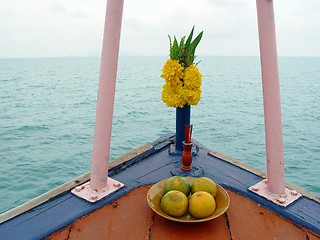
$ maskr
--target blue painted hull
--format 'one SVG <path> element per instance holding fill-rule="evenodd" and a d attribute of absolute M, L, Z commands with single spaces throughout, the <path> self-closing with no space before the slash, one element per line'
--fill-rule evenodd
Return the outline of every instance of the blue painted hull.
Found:
<path fill-rule="evenodd" d="M 0 239 L 39 239 L 44 238 L 65 227 L 81 217 L 90 213 L 112 202 L 136 188 L 141 186 L 153 184 L 164 179 L 172 176 L 170 172 L 171 170 L 181 166 L 180 160 L 182 155 L 174 154 L 170 154 L 170 145 L 174 142 L 175 134 L 170 134 L 162 137 L 152 143 L 150 149 L 135 157 L 110 169 L 109 176 L 125 184 L 125 187 L 93 204 L 79 198 L 68 191 L 22 214 L 0 224 Z M 197 149 L 193 159 L 193 164 L 199 166 L 203 170 L 203 175 L 210 178 L 223 187 L 238 193 L 289 220 L 300 226 L 320 235 L 320 203 L 305 197 L 301 198 L 286 208 L 277 205 L 249 191 L 248 187 L 253 185 L 263 179 L 262 177 L 221 159 L 220 159 L 209 154 L 210 150 L 194 140 Z"/>

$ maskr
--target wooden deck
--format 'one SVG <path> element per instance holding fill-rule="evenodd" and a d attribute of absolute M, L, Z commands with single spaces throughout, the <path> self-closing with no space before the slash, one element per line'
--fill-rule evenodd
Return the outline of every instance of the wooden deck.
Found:
<path fill-rule="evenodd" d="M 10 240 L 22 239 L 26 240 L 43 239 L 134 239 L 243 239 L 269 239 L 273 240 L 286 239 L 320 240 L 320 208 L 319 197 L 311 193 L 304 192 L 302 197 L 292 204 L 285 208 L 278 205 L 248 190 L 247 188 L 263 180 L 264 174 L 237 162 L 237 161 L 212 151 L 195 141 L 196 150 L 192 164 L 200 167 L 204 176 L 211 178 L 218 184 L 228 190 L 231 198 L 230 206 L 226 213 L 218 218 L 207 222 L 190 224 L 174 222 L 163 218 L 156 214 L 149 208 L 146 198 L 147 192 L 151 185 L 172 176 L 171 171 L 181 166 L 181 155 L 174 154 L 170 151 L 175 134 L 168 134 L 110 163 L 109 176 L 125 184 L 124 187 L 95 203 L 90 203 L 74 195 L 70 192 L 72 188 L 89 180 L 89 173 L 71 181 L 24 205 L 7 213 L 0 215 L 0 239 Z"/>
<path fill-rule="evenodd" d="M 196 239 L 217 239 L 221 240 L 228 239 L 244 239 L 248 240 L 252 239 L 267 240 L 320 240 L 320 237 L 305 229 L 300 227 L 260 206 L 252 201 L 242 196 L 231 191 L 228 191 L 231 199 L 230 207 L 225 214 L 216 219 L 202 223 L 180 223 L 165 219 L 155 213 L 149 208 L 146 198 L 147 192 L 150 186 L 143 186 L 132 191 L 127 195 L 105 206 L 91 214 L 83 217 L 77 220 L 62 230 L 52 235 L 49 239 L 54 240 L 75 239 L 73 240 L 90 239 L 129 239 L 137 240 L 140 239 L 150 239 L 154 240 L 173 239 L 181 240 Z"/>

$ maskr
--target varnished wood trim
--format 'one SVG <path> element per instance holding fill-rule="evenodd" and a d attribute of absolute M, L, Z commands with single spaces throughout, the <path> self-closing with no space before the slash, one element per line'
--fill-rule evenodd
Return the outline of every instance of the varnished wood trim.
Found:
<path fill-rule="evenodd" d="M 213 152 L 209 152 L 208 154 L 230 163 L 248 171 L 265 178 L 267 177 L 267 174 L 264 172 L 245 163 L 239 161 L 223 154 L 216 151 L 211 151 Z M 317 202 L 320 203 L 320 196 L 317 195 L 311 192 L 292 184 L 286 182 L 285 185 L 288 189 L 295 190 L 304 196 Z"/>
<path fill-rule="evenodd" d="M 82 184 L 90 180 L 90 172 L 88 172 L 76 178 L 57 187 L 37 197 L 19 206 L 1 214 L 0 217 L 0 224 L 12 218 L 30 210 L 31 209 L 53 198 L 74 188 L 77 186 Z M 117 158 L 109 163 L 109 169 L 114 168 L 125 162 L 130 160 L 135 157 L 153 148 L 153 146 L 149 144 L 145 144 Z"/>

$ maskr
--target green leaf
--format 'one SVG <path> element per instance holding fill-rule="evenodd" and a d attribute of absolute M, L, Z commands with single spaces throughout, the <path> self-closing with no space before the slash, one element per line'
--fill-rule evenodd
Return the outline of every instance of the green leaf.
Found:
<path fill-rule="evenodd" d="M 190 49 L 187 50 L 189 50 L 188 52 L 193 56 L 194 56 L 195 50 L 201 39 L 203 34 L 203 30 L 194 40 L 190 45 Z"/>
<path fill-rule="evenodd" d="M 184 40 L 185 42 L 185 37 L 182 37 L 179 48 L 178 59 L 181 65 L 184 67 L 185 59 L 185 47 Z"/>
<path fill-rule="evenodd" d="M 174 37 L 174 41 L 172 49 L 172 60 L 177 60 L 178 58 L 179 48 L 178 43 L 175 36 Z"/>
<path fill-rule="evenodd" d="M 181 48 L 184 44 L 185 37 L 182 37 L 179 45 L 179 48 Z"/>
<path fill-rule="evenodd" d="M 187 40 L 185 45 L 186 47 L 186 49 L 188 49 L 190 45 L 193 35 L 194 29 L 194 25 L 189 36 Z"/>
<path fill-rule="evenodd" d="M 194 63 L 194 58 L 195 50 L 201 39 L 203 34 L 203 30 L 192 42 L 192 39 L 194 31 L 195 26 L 193 26 L 191 31 L 188 37 L 187 42 L 185 36 L 181 38 L 179 45 L 178 42 L 175 36 L 174 35 L 174 39 L 173 44 L 169 35 L 170 45 L 170 59 L 175 60 L 179 60 L 179 63 L 185 68 L 189 66 Z"/>
<path fill-rule="evenodd" d="M 170 54 L 169 55 L 171 60 L 172 58 L 172 53 L 173 55 L 172 48 L 172 41 L 170 35 L 168 35 L 170 48 Z"/>
<path fill-rule="evenodd" d="M 195 44 L 197 46 L 199 43 L 202 37 L 203 33 L 203 30 L 194 40 L 191 44 Z"/>

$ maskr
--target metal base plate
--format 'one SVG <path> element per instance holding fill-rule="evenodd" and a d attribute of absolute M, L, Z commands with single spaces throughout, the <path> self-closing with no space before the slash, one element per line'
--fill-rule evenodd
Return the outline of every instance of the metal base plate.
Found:
<path fill-rule="evenodd" d="M 97 201 L 116 191 L 124 186 L 125 185 L 113 179 L 108 177 L 107 183 L 107 187 L 103 188 L 99 190 L 92 189 L 90 185 L 90 181 L 73 189 L 71 192 L 77 196 L 86 200 L 93 203 Z"/>
<path fill-rule="evenodd" d="M 283 194 L 274 194 L 269 191 L 267 187 L 267 181 L 266 179 L 248 188 L 251 191 L 275 203 L 278 205 L 285 207 L 297 200 L 302 195 L 295 190 L 291 190 L 287 188 L 285 188 L 285 193 Z"/>
<path fill-rule="evenodd" d="M 170 170 L 170 173 L 174 176 L 191 177 L 201 177 L 203 174 L 203 170 L 198 166 L 196 166 L 192 165 L 192 170 L 188 172 L 183 171 L 179 168 L 181 168 L 181 163 L 180 165 L 176 164 L 175 164 L 173 169 Z"/>

